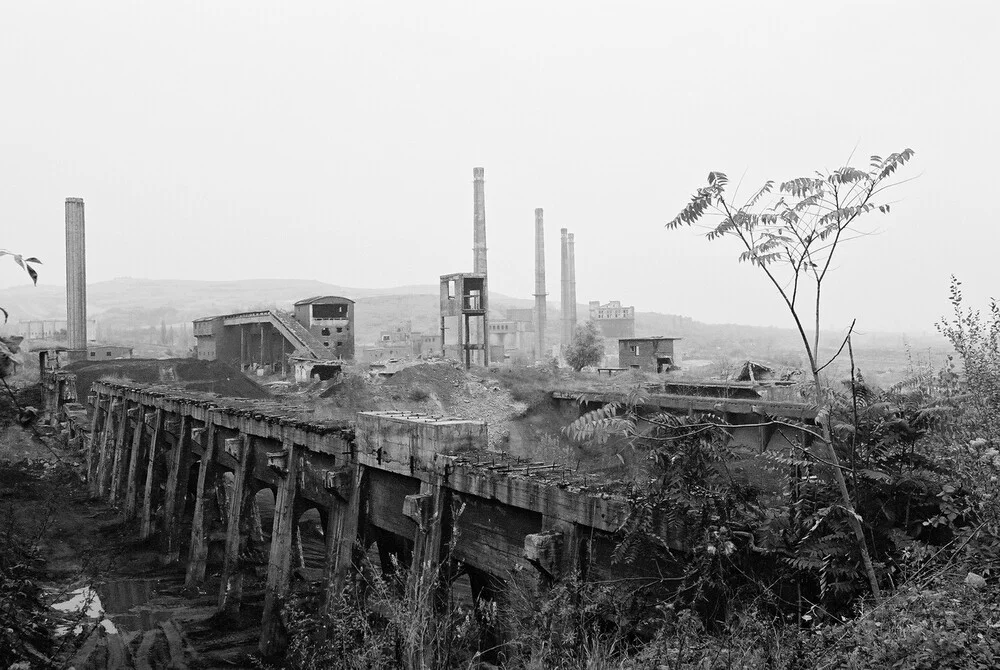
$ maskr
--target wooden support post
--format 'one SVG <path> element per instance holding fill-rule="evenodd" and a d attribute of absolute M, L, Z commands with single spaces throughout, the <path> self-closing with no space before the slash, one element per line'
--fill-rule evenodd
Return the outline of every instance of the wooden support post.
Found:
<path fill-rule="evenodd" d="M 108 402 L 101 438 L 97 468 L 97 472 L 94 480 L 91 484 L 90 491 L 92 497 L 101 497 L 105 491 L 105 484 L 110 467 L 110 449 L 109 445 L 113 443 L 113 437 L 115 433 L 115 421 L 114 412 L 119 402 L 112 396 Z"/>
<path fill-rule="evenodd" d="M 579 570 L 585 571 L 586 566 L 580 565 L 581 545 L 580 535 L 575 523 L 563 521 L 554 516 L 544 515 L 542 525 L 543 533 L 536 535 L 530 535 L 525 538 L 525 557 L 543 573 L 542 586 L 549 585 L 554 581 L 572 575 Z M 532 555 L 531 543 L 542 538 L 542 545 L 535 545 L 539 553 Z M 586 577 L 581 571 L 581 579 Z"/>
<path fill-rule="evenodd" d="M 432 642 L 435 636 L 436 617 L 435 610 L 441 586 L 439 571 L 445 528 L 446 515 L 449 496 L 447 490 L 438 483 L 421 482 L 421 493 L 405 497 L 404 512 L 418 524 L 414 536 L 414 546 L 407 591 L 408 597 L 416 608 L 414 625 L 419 632 L 417 638 L 408 642 L 410 648 L 404 650 L 406 666 L 409 670 L 423 670 L 435 667 Z"/>
<path fill-rule="evenodd" d="M 108 495 L 108 500 L 113 506 L 116 502 L 121 481 L 121 472 L 124 466 L 122 462 L 125 449 L 125 439 L 128 421 L 128 401 L 123 399 L 120 407 L 118 430 L 115 441 L 111 470 L 111 478 Z"/>
<path fill-rule="evenodd" d="M 94 466 L 97 460 L 95 452 L 98 444 L 98 427 L 100 424 L 102 395 L 97 393 L 95 400 L 93 417 L 91 421 L 89 443 L 88 441 L 86 452 L 86 479 L 92 490 L 94 477 Z"/>
<path fill-rule="evenodd" d="M 245 340 L 245 325 L 240 325 L 240 370 L 241 372 L 245 371 L 246 341 Z"/>
<path fill-rule="evenodd" d="M 127 520 L 135 518 L 138 492 L 138 465 L 141 459 L 143 435 L 145 431 L 145 408 L 139 405 L 133 432 L 132 444 L 126 478 L 126 494 L 124 504 L 124 515 Z"/>
<path fill-rule="evenodd" d="M 141 517 L 140 536 L 144 540 L 152 534 L 152 516 L 155 463 L 160 442 L 163 422 L 163 411 L 160 407 L 155 412 L 153 431 L 148 450 L 148 456 Z"/>
<path fill-rule="evenodd" d="M 238 466 L 234 473 L 234 482 L 229 509 L 223 571 L 222 570 L 219 600 L 219 611 L 228 614 L 234 614 L 239 611 L 242 592 L 242 582 L 243 576 L 240 564 L 240 556 L 246 522 L 243 516 L 251 488 L 247 486 L 247 478 L 250 470 L 253 466 L 253 445 L 251 437 L 245 433 L 240 436 L 240 453 L 238 457 Z"/>
<path fill-rule="evenodd" d="M 163 564 L 175 563 L 179 558 L 179 526 L 183 514 L 189 469 L 189 417 L 183 414 L 180 419 L 180 426 L 174 448 L 170 455 L 163 511 Z"/>
<path fill-rule="evenodd" d="M 283 649 L 287 641 L 287 636 L 280 620 L 280 612 L 290 587 L 292 552 L 293 527 L 295 523 L 294 512 L 298 475 L 298 461 L 295 446 L 287 437 L 284 444 L 287 468 L 279 485 L 276 499 L 265 595 L 261 637 L 259 643 L 260 652 L 266 657 L 274 656 Z"/>
<path fill-rule="evenodd" d="M 338 499 L 327 515 L 327 524 L 325 532 L 326 544 L 326 583 L 325 608 L 329 613 L 342 596 L 348 573 L 352 564 L 353 550 L 358 531 L 360 517 L 362 485 L 365 467 L 355 464 L 350 467 L 347 478 L 343 478 L 344 486 L 336 491 Z"/>
<path fill-rule="evenodd" d="M 205 436 L 205 443 L 200 463 L 192 525 L 188 566 L 185 582 L 185 586 L 191 588 L 196 587 L 204 581 L 208 552 L 208 546 L 205 529 L 205 515 L 206 499 L 208 495 L 207 485 L 211 472 L 214 468 L 213 460 L 214 456 L 215 430 L 214 418 L 210 414 L 207 420 L 207 428 Z"/>

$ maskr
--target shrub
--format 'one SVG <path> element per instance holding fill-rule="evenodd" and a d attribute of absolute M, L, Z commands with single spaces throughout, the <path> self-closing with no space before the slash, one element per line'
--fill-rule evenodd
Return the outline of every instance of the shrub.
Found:
<path fill-rule="evenodd" d="M 425 401 L 431 397 L 430 392 L 425 388 L 421 386 L 414 386 L 409 392 L 408 396 L 410 400 L 417 402 Z"/>
<path fill-rule="evenodd" d="M 577 328 L 572 341 L 566 349 L 565 356 L 567 364 L 578 372 L 584 367 L 598 365 L 603 358 L 604 354 L 603 340 L 600 335 L 596 324 L 592 321 L 588 321 L 584 326 Z"/>

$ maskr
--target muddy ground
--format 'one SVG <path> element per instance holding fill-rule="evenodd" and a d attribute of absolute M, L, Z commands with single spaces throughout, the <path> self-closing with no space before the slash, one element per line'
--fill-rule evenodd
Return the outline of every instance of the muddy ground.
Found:
<path fill-rule="evenodd" d="M 28 662 L 19 668 L 242 668 L 261 667 L 250 660 L 256 651 L 262 585 L 247 589 L 242 617 L 223 623 L 216 618 L 217 582 L 211 574 L 203 591 L 185 591 L 183 565 L 162 566 L 156 538 L 146 542 L 138 541 L 136 524 L 123 522 L 120 511 L 90 497 L 79 473 L 78 456 L 53 445 L 56 435 L 42 435 L 52 451 L 23 429 L 7 429 L 0 444 L 0 547 L 5 589 L 0 595 L 4 606 L 16 604 L 20 613 L 15 622 L 13 635 L 0 636 L 0 660 L 5 668 L 15 661 Z M 13 602 L 19 591 L 25 591 L 30 597 Z M 16 581 L 23 584 L 15 589 L 5 588 Z M 64 612 L 54 607 L 65 603 Z"/>
<path fill-rule="evenodd" d="M 123 522 L 121 511 L 91 497 L 82 478 L 81 455 L 63 450 L 60 436 L 47 428 L 30 429 L 17 425 L 15 409 L 0 402 L 0 566 L 3 572 L 0 612 L 19 611 L 20 619 L 0 633 L 0 667 L 7 668 L 14 661 L 27 658 L 28 667 L 73 668 L 263 668 L 256 656 L 264 587 L 263 571 L 246 582 L 241 615 L 228 621 L 217 618 L 218 570 L 210 560 L 206 583 L 200 591 L 185 591 L 183 564 L 162 565 L 157 537 L 139 542 L 136 522 Z M 387 380 L 359 373 L 303 391 L 276 394 L 311 407 L 317 418 L 341 415 L 345 418 L 365 409 L 405 409 L 487 420 L 491 449 L 563 462 L 580 459 L 558 430 L 578 416 L 578 409 L 553 404 L 547 390 L 574 381 L 547 370 L 509 372 L 460 370 L 448 363 L 429 363 L 406 368 Z M 303 569 L 298 583 L 308 589 L 308 579 L 322 561 L 322 539 L 305 518 L 301 527 Z M 260 500 L 264 524 L 261 549 L 265 553 L 272 500 Z M 600 469 L 602 459 L 585 459 L 584 469 Z M 24 390 L 21 405 L 34 404 L 33 390 Z M 215 536 L 211 549 L 218 555 L 222 544 Z"/>

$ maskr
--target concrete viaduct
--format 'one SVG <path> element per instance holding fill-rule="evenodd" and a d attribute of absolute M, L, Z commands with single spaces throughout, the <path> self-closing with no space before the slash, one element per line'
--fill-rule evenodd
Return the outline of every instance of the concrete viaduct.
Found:
<path fill-rule="evenodd" d="M 451 566 L 462 564 L 476 600 L 494 600 L 514 574 L 541 590 L 566 574 L 592 580 L 625 575 L 655 580 L 684 566 L 650 560 L 646 565 L 610 565 L 616 534 L 630 514 L 627 500 L 615 493 L 615 486 L 556 464 L 525 461 L 487 450 L 485 422 L 404 412 L 359 412 L 351 422 L 306 419 L 300 409 L 275 402 L 226 398 L 128 382 L 95 382 L 86 407 L 76 402 L 75 376 L 59 370 L 44 379 L 47 414 L 66 423 L 68 439 L 83 450 L 90 493 L 119 507 L 127 520 L 135 520 L 142 539 L 158 536 L 163 563 L 186 561 L 186 587 L 205 588 L 207 574 L 222 573 L 218 588 L 218 610 L 232 614 L 240 609 L 247 566 L 241 557 L 254 532 L 257 492 L 270 488 L 275 500 L 259 648 L 266 656 L 280 652 L 286 640 L 279 616 L 303 559 L 297 536 L 300 516 L 315 508 L 322 522 L 325 551 L 320 585 L 324 607 L 331 607 L 342 594 L 362 553 L 376 544 L 384 573 L 400 562 L 410 565 L 408 589 L 417 589 L 429 574 L 452 574 Z M 804 405 L 726 398 L 653 396 L 651 404 L 675 411 L 714 411 L 746 422 L 763 410 L 807 420 L 815 410 Z M 733 436 L 764 448 L 775 436 L 749 424 Z M 654 525 L 670 547 L 683 549 L 673 530 L 662 520 Z M 585 406 L 618 400 L 590 393 Z M 427 667 L 419 651 L 409 667 Z M 570 402 L 567 392 L 555 392 L 554 399 Z"/>
<path fill-rule="evenodd" d="M 90 493 L 119 507 L 127 520 L 136 520 L 141 538 L 158 535 L 164 563 L 186 560 L 186 586 L 204 587 L 211 543 L 224 544 L 217 606 L 221 612 L 239 611 L 244 577 L 240 551 L 252 533 L 255 493 L 267 487 L 276 494 L 259 649 L 267 656 L 279 652 L 285 641 L 279 615 L 292 587 L 299 517 L 315 507 L 324 525 L 325 561 L 321 583 L 327 608 L 342 594 L 358 553 L 377 543 L 380 555 L 409 558 L 411 588 L 416 577 L 439 569 L 446 555 L 465 566 L 475 599 L 493 599 L 515 571 L 541 587 L 578 569 L 593 575 L 608 574 L 615 533 L 629 514 L 627 502 L 593 480 L 556 464 L 530 462 L 487 451 L 485 422 L 401 412 L 360 412 L 352 423 L 297 419 L 294 410 L 269 401 L 234 400 L 164 388 L 106 381 L 94 383 L 88 401 L 91 411 L 72 401 L 73 375 L 56 372 L 52 400 L 63 400 L 59 412 L 67 421 L 69 439 L 84 450 Z M 217 499 L 227 500 L 222 520 L 209 513 Z M 649 565 L 654 577 L 664 567 Z M 413 668 L 426 665 L 414 658 Z"/>

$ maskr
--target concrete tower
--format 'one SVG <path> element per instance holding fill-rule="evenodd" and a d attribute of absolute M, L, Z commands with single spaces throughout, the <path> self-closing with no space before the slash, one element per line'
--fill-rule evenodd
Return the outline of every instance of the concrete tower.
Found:
<path fill-rule="evenodd" d="M 571 336 L 569 331 L 571 315 L 570 316 L 569 277 L 568 232 L 566 228 L 561 228 L 561 295 L 560 306 L 562 318 L 561 337 L 561 343 L 563 347 L 568 346 Z"/>
<path fill-rule="evenodd" d="M 571 342 L 578 324 L 575 265 L 575 237 L 573 233 L 568 233 L 568 281 L 569 303 L 569 338 Z"/>
<path fill-rule="evenodd" d="M 484 168 L 476 167 L 473 172 L 474 178 L 474 262 L 473 271 L 476 273 L 487 274 L 486 222 L 484 188 Z"/>
<path fill-rule="evenodd" d="M 538 207 L 535 211 L 535 294 L 536 360 L 545 360 L 546 298 L 544 242 L 543 209 Z"/>
<path fill-rule="evenodd" d="M 72 350 L 85 350 L 87 346 L 86 277 L 84 209 L 83 198 L 67 198 L 65 202 L 66 254 L 67 324 L 68 348 Z"/>

